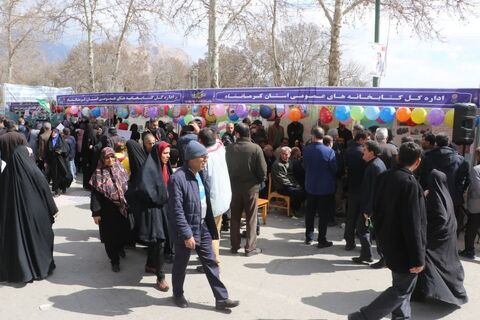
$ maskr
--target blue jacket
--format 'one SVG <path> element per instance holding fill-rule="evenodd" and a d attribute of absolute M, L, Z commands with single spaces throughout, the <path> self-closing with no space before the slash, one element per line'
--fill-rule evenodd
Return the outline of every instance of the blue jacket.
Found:
<path fill-rule="evenodd" d="M 303 149 L 304 153 L 305 181 L 305 188 L 307 193 L 313 195 L 325 195 L 334 194 L 336 190 L 336 184 L 337 164 L 334 150 L 318 142 L 315 142 L 308 145 Z"/>
<path fill-rule="evenodd" d="M 170 229 L 172 236 L 172 240 L 187 240 L 193 236 L 196 242 L 200 243 L 201 227 L 201 202 L 199 194 L 199 188 L 198 183 L 194 175 L 185 164 L 180 168 L 170 177 L 168 185 L 168 192 L 169 196 L 168 203 L 168 209 Z M 207 213 L 205 218 L 205 222 L 210 232 L 213 239 L 218 239 L 218 234 L 212 212 L 210 200 L 210 189 L 208 181 L 203 172 L 199 172 L 205 189 L 207 200 Z"/>

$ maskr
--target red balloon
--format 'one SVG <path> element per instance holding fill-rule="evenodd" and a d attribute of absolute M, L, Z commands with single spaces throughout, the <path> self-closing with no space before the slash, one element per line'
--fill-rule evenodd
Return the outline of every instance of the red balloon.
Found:
<path fill-rule="evenodd" d="M 406 122 L 405 123 L 409 126 L 413 126 L 411 127 L 416 126 L 417 126 L 417 125 L 411 118 Z"/>
<path fill-rule="evenodd" d="M 322 122 L 327 124 L 333 121 L 333 115 L 331 111 L 327 108 L 326 109 L 325 107 L 320 110 L 319 118 L 321 121 Z"/>
<path fill-rule="evenodd" d="M 95 106 L 89 106 L 87 107 L 91 110 L 97 107 Z"/>

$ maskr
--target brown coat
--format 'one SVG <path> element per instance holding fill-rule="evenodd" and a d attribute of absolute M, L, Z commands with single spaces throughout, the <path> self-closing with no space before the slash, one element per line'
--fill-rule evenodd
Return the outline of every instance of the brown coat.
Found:
<path fill-rule="evenodd" d="M 46 152 L 48 144 L 51 134 L 51 130 L 47 130 L 39 136 L 38 147 L 38 158 L 41 160 L 45 160 Z"/>

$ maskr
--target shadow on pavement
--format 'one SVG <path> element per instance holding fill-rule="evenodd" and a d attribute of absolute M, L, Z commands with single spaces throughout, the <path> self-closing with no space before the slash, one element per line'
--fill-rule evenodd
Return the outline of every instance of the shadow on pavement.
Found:
<path fill-rule="evenodd" d="M 61 237 L 65 237 L 66 240 L 74 242 L 79 241 L 88 241 L 91 239 L 99 240 L 99 232 L 97 229 L 83 230 L 71 229 L 65 228 L 61 228 L 59 229 L 54 229 L 54 232 L 55 236 Z"/>
<path fill-rule="evenodd" d="M 265 269 L 267 273 L 279 275 L 298 276 L 303 276 L 318 273 L 329 273 L 347 271 L 369 268 L 366 266 L 353 264 L 343 260 L 326 260 L 310 258 L 306 258 L 304 259 L 275 259 L 267 263 L 250 263 L 244 264 L 245 267 L 253 269 Z"/>

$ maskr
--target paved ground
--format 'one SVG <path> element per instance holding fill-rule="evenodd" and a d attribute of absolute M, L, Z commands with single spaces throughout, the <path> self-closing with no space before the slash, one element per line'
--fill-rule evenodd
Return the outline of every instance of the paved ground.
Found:
<path fill-rule="evenodd" d="M 284 212 L 272 212 L 268 218 L 267 225 L 262 227 L 258 245 L 264 250 L 263 254 L 251 257 L 233 256 L 228 253 L 229 244 L 228 235 L 223 233 L 222 248 L 222 279 L 228 287 L 231 297 L 241 301 L 241 305 L 227 316 L 214 310 L 214 299 L 204 275 L 196 273 L 197 260 L 192 256 L 185 286 L 186 296 L 190 303 L 190 308 L 185 310 L 177 308 L 171 300 L 171 293 L 162 293 L 152 288 L 156 277 L 143 273 L 145 254 L 143 249 L 127 250 L 127 258 L 122 260 L 120 273 L 112 273 L 103 247 L 98 238 L 98 231 L 90 216 L 88 195 L 76 184 L 67 195 L 59 197 L 60 214 L 55 225 L 55 257 L 57 268 L 53 275 L 46 280 L 20 286 L 0 285 L 0 320 L 35 319 L 97 319 L 114 316 L 121 319 L 223 319 L 227 317 L 234 319 L 346 319 L 346 315 L 371 301 L 377 294 L 390 285 L 390 275 L 388 270 L 373 270 L 368 267 L 350 264 L 350 257 L 359 252 L 348 253 L 343 250 L 342 229 L 338 227 L 329 228 L 328 233 L 330 239 L 334 241 L 334 247 L 321 250 L 313 246 L 303 246 L 303 221 L 286 218 Z M 437 304 L 413 304 L 413 319 L 477 319 L 480 308 L 480 260 L 463 262 L 466 273 L 466 286 L 471 302 L 459 309 Z M 166 280 L 171 284 L 171 277 L 169 273 Z"/>

